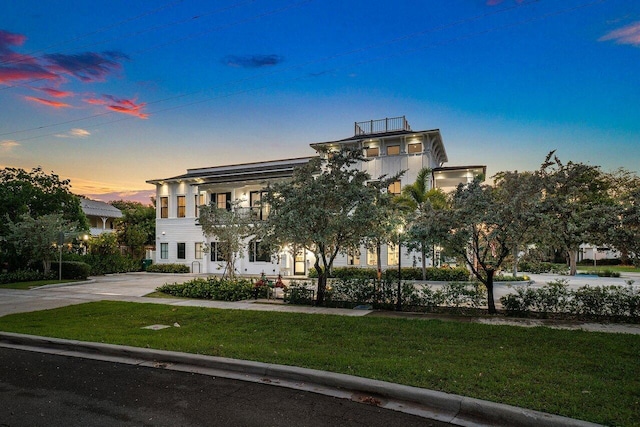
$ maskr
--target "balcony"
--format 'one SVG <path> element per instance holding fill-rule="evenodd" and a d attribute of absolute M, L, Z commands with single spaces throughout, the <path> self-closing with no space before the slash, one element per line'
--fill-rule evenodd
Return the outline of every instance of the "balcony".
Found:
<path fill-rule="evenodd" d="M 400 117 L 389 118 L 359 122 L 355 122 L 355 136 L 375 134 L 399 131 L 411 131 L 410 126 L 404 115 Z"/>

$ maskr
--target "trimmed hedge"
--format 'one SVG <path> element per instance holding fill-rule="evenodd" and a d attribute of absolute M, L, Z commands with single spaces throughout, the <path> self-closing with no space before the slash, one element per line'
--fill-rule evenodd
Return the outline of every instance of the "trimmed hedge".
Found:
<path fill-rule="evenodd" d="M 62 279 L 81 280 L 86 279 L 90 275 L 91 271 L 91 266 L 87 263 L 75 261 L 62 261 Z M 51 266 L 51 270 L 56 277 L 59 270 L 59 262 L 52 262 Z"/>
<path fill-rule="evenodd" d="M 0 274 L 0 284 L 35 281 L 55 279 L 58 276 L 52 271 L 46 275 L 41 272 L 33 270 L 18 270 L 8 273 L 4 273 Z"/>
<path fill-rule="evenodd" d="M 254 297 L 254 285 L 250 280 L 244 279 L 225 279 L 212 276 L 207 278 L 198 278 L 182 283 L 166 284 L 156 289 L 159 292 L 178 297 L 227 301 L 236 301 L 245 300 Z"/>
<path fill-rule="evenodd" d="M 189 273 L 191 268 L 187 265 L 181 264 L 152 264 L 146 267 L 146 272 L 167 273 Z"/>
<path fill-rule="evenodd" d="M 469 272 L 464 268 L 444 268 L 428 267 L 426 270 L 426 281 L 465 281 L 469 280 Z M 330 278 L 343 279 L 368 279 L 372 280 L 377 278 L 377 269 L 373 268 L 343 267 L 334 267 L 331 272 Z M 402 271 L 402 280 L 422 280 L 422 269 L 418 267 L 405 267 L 401 269 Z M 382 279 L 387 280 L 398 280 L 398 270 L 390 268 L 382 272 Z M 317 273 L 313 267 L 309 271 L 309 278 L 317 278 Z"/>

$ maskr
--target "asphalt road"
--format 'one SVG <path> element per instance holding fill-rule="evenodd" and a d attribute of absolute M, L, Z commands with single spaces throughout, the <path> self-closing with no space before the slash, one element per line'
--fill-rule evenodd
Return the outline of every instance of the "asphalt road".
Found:
<path fill-rule="evenodd" d="M 361 403 L 278 387 L 189 373 L 11 349 L 0 348 L 0 426 L 244 426 L 404 426 L 449 426 L 442 423 Z"/>

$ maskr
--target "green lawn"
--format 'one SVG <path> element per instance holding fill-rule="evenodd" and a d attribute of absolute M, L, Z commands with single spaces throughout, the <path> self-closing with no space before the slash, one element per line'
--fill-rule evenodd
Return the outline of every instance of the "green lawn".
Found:
<path fill-rule="evenodd" d="M 602 266 L 598 265 L 594 267 L 593 265 L 588 266 L 584 265 L 578 265 L 577 270 L 581 272 L 588 271 L 597 271 L 608 270 L 623 273 L 625 272 L 640 273 L 640 269 L 632 266 L 623 266 L 619 265 L 611 266 L 604 265 Z"/>
<path fill-rule="evenodd" d="M 29 289 L 43 286 L 53 284 L 76 282 L 78 280 L 70 280 L 67 279 L 63 280 L 45 280 L 35 281 L 19 282 L 4 284 L 0 284 L 0 288 L 11 289 Z"/>
<path fill-rule="evenodd" d="M 213 309 L 103 301 L 51 310 L 0 317 L 0 330 L 38 335 L 154 348 L 236 358 L 326 370 L 449 392 L 538 410 L 609 425 L 640 426 L 640 336 L 589 332 L 487 325 L 449 321 L 372 317 L 353 317 Z M 157 331 L 140 328 L 153 324 L 173 325 L 176 321 L 181 326 Z"/>

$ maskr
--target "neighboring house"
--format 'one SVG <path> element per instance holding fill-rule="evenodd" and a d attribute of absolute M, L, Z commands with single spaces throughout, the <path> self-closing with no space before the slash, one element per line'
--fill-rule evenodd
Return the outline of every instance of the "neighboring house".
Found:
<path fill-rule="evenodd" d="M 156 263 L 182 263 L 190 266 L 193 272 L 211 273 L 222 272 L 225 262 L 219 258 L 215 238 L 204 236 L 201 227 L 196 224 L 199 206 L 214 203 L 220 208 L 232 209 L 232 201 L 240 209 L 247 209 L 256 221 L 267 219 L 268 207 L 258 207 L 264 191 L 269 183 L 290 179 L 295 168 L 305 164 L 314 157 L 305 157 L 189 170 L 185 174 L 169 178 L 150 180 L 146 182 L 156 185 L 157 214 L 156 227 Z M 453 188 L 459 183 L 470 182 L 475 176 L 486 173 L 485 166 L 442 167 L 448 160 L 439 130 L 412 131 L 404 117 L 355 123 L 355 135 L 345 139 L 310 144 L 313 149 L 327 148 L 334 151 L 344 147 L 358 147 L 369 160 L 356 166 L 370 174 L 373 179 L 383 175 L 392 176 L 405 170 L 402 178 L 389 186 L 388 191 L 399 194 L 402 187 L 414 182 L 420 169 L 427 167 L 433 169 L 431 187 Z M 247 252 L 236 262 L 237 274 L 275 274 L 305 276 L 314 263 L 314 254 L 302 251 L 294 254 L 287 252 L 269 254 L 261 250 L 259 241 L 249 241 Z M 376 266 L 375 251 L 367 251 L 363 246 L 360 251 L 336 258 L 334 266 Z M 384 246 L 381 252 L 382 269 L 398 264 L 398 250 Z M 401 261 L 404 266 L 421 264 L 418 255 L 403 252 Z"/>
<path fill-rule="evenodd" d="M 115 207 L 109 204 L 104 202 L 81 198 L 80 201 L 81 207 L 89 222 L 90 226 L 90 232 L 92 236 L 97 236 L 103 233 L 109 233 L 114 231 L 115 227 L 115 220 L 123 216 L 121 211 Z"/>

